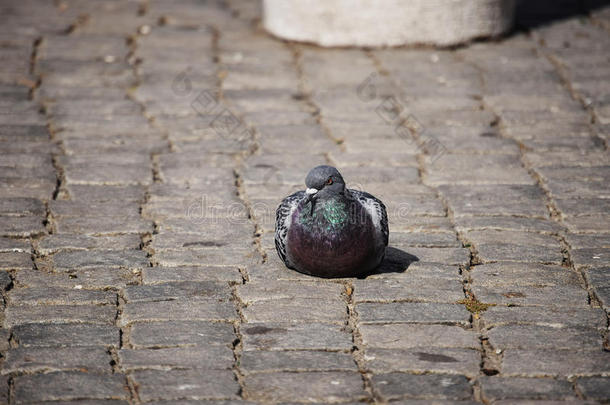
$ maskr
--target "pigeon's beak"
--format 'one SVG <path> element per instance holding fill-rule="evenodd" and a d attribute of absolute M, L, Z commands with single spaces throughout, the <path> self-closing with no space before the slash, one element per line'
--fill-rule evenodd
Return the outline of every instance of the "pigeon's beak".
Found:
<path fill-rule="evenodd" d="M 311 203 L 311 210 L 310 215 L 314 215 L 313 214 L 315 203 L 316 198 L 318 190 L 314 188 L 308 188 L 306 189 L 307 201 L 309 203 Z"/>

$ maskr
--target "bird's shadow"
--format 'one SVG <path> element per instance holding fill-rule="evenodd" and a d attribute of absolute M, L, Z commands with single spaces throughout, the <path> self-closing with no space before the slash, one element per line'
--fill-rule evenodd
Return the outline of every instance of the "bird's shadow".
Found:
<path fill-rule="evenodd" d="M 386 250 L 385 256 L 381 264 L 376 268 L 370 272 L 363 275 L 357 278 L 364 279 L 372 275 L 388 273 L 401 273 L 407 270 L 411 263 L 419 261 L 419 258 L 402 250 L 392 247 L 387 247 Z"/>

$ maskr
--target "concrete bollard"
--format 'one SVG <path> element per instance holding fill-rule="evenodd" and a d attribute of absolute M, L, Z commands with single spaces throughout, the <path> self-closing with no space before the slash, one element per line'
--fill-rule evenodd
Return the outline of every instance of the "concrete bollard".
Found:
<path fill-rule="evenodd" d="M 264 26 L 271 34 L 284 39 L 314 43 L 325 47 L 340 46 L 397 46 L 411 44 L 426 44 L 442 46 L 456 45 L 476 38 L 497 36 L 507 31 L 512 27 L 516 0 L 308 0 L 264 0 Z"/>

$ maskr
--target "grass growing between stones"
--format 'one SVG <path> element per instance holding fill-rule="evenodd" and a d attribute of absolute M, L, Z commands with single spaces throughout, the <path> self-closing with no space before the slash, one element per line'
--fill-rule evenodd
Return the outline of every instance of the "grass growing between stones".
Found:
<path fill-rule="evenodd" d="M 497 305 L 495 304 L 490 304 L 484 303 L 480 301 L 473 297 L 469 297 L 456 302 L 465 306 L 468 311 L 474 314 L 478 314 L 485 311 L 490 307 Z"/>

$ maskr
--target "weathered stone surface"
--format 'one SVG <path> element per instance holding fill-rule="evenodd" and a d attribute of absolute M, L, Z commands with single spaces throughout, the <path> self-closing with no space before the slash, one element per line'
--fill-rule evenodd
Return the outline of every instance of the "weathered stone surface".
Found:
<path fill-rule="evenodd" d="M 385 280 L 370 280 L 358 281 L 354 283 L 354 302 L 385 302 L 402 300 L 409 301 L 435 302 L 454 303 L 464 298 L 461 281 L 456 278 L 454 279 L 443 279 L 433 280 L 428 278 L 414 279 L 409 282 L 400 280 L 389 279 Z"/>
<path fill-rule="evenodd" d="M 62 251 L 53 255 L 53 262 L 56 268 L 61 269 L 89 268 L 107 266 L 116 267 L 137 268 L 147 267 L 149 263 L 147 259 L 144 251 L 137 250 L 127 251 L 99 251 L 94 253 L 90 251 Z"/>
<path fill-rule="evenodd" d="M 590 377 L 588 378 L 580 378 L 576 380 L 576 384 L 578 388 L 583 394 L 587 399 L 606 400 L 610 397 L 610 392 L 609 377 Z"/>
<path fill-rule="evenodd" d="M 496 326 L 510 324 L 521 324 L 546 326 L 562 328 L 567 327 L 589 327 L 599 329 L 604 329 L 606 324 L 605 314 L 602 309 L 576 305 L 563 307 L 561 306 L 555 307 L 551 306 L 547 307 L 518 307 L 496 306 L 490 307 L 480 315 L 486 327 Z"/>
<path fill-rule="evenodd" d="M 25 240 L 22 240 L 5 237 L 0 237 L 0 252 L 30 252 L 31 246 L 29 242 Z"/>
<path fill-rule="evenodd" d="M 30 269 L 33 267 L 32 263 L 31 254 L 28 252 L 0 252 L 0 269 L 8 270 Z"/>
<path fill-rule="evenodd" d="M 255 350 L 284 350 L 288 349 L 297 350 L 349 350 L 352 346 L 352 337 L 343 327 L 339 325 L 316 323 L 310 323 L 306 324 L 298 323 L 254 323 L 242 325 L 241 332 L 243 339 L 243 347 L 244 351 Z"/>
<path fill-rule="evenodd" d="M 535 245 L 526 245 L 526 246 L 509 243 L 494 244 L 492 243 L 485 243 L 476 245 L 477 255 L 483 263 L 499 261 L 517 261 L 550 264 L 561 264 L 563 260 L 563 256 L 560 248 L 558 245 L 554 247 Z"/>
<path fill-rule="evenodd" d="M 596 350 L 578 351 L 571 349 L 566 350 L 544 349 L 535 350 L 507 349 L 504 353 L 502 365 L 502 374 L 506 376 L 539 376 L 543 375 L 554 376 L 585 375 L 594 375 L 602 373 L 608 373 L 610 370 L 610 353 L 600 349 Z"/>
<path fill-rule="evenodd" d="M 53 234 L 44 238 L 38 242 L 38 250 L 41 254 L 48 255 L 61 250 L 79 250 L 100 249 L 107 250 L 138 249 L 141 243 L 141 239 L 139 235 L 135 234 L 128 234 L 108 236 L 93 236 L 78 234 Z"/>
<path fill-rule="evenodd" d="M 92 399 L 127 399 L 129 395 L 126 385 L 126 379 L 123 375 L 99 374 L 76 372 L 53 372 L 46 374 L 26 375 L 15 378 L 15 395 L 18 403 L 24 403 L 42 401 L 76 400 L 85 398 Z"/>
<path fill-rule="evenodd" d="M 21 288 L 13 289 L 9 295 L 9 304 L 16 305 L 111 305 L 116 304 L 117 300 L 116 293 L 109 291 L 99 291 L 78 289 L 56 288 L 51 289 L 34 287 L 32 288 Z"/>
<path fill-rule="evenodd" d="M 356 363 L 350 354 L 341 352 L 313 351 L 247 351 L 242 354 L 240 361 L 240 369 L 248 373 L 253 373 L 265 371 L 273 371 L 277 372 L 288 371 L 292 372 L 297 371 L 357 371 Z"/>
<path fill-rule="evenodd" d="M 362 303 L 355 306 L 359 321 L 364 324 L 391 323 L 395 322 L 416 323 L 439 323 L 448 324 L 453 323 L 466 326 L 470 323 L 471 314 L 462 305 L 456 304 L 428 303 L 408 302 L 391 302 L 387 303 Z"/>
<path fill-rule="evenodd" d="M 419 347 L 470 348 L 475 350 L 481 346 L 477 335 L 474 330 L 466 330 L 457 326 L 433 325 L 397 324 L 375 325 L 367 325 L 360 326 L 360 331 L 364 344 L 368 347 L 395 349 L 405 349 Z"/>
<path fill-rule="evenodd" d="M 295 398 L 308 398 L 312 401 L 358 401 L 366 396 L 360 374 L 355 372 L 338 372 L 326 371 L 322 372 L 282 373 L 254 374 L 245 377 L 245 392 L 250 399 L 261 401 L 289 401 Z"/>
<path fill-rule="evenodd" d="M 276 282 L 254 283 L 249 283 L 237 286 L 237 291 L 240 298 L 246 305 L 259 301 L 300 298 L 307 299 L 322 299 L 339 298 L 345 288 L 343 285 L 335 283 L 321 283 L 317 282 L 299 283 L 284 281 L 274 281 Z"/>
<path fill-rule="evenodd" d="M 216 323 L 200 321 L 167 321 L 163 322 L 139 322 L 132 325 L 130 329 L 130 343 L 136 348 L 145 348 L 166 347 L 178 345 L 200 345 L 204 346 L 213 345 L 223 345 L 228 346 L 234 341 L 235 337 L 232 324 L 226 323 Z"/>
<path fill-rule="evenodd" d="M 192 298 L 187 300 L 127 303 L 124 308 L 121 320 L 123 325 L 138 321 L 153 321 L 188 320 L 200 321 L 201 320 L 235 320 L 237 316 L 233 303 L 228 300 L 197 298 Z"/>
<path fill-rule="evenodd" d="M 481 355 L 479 351 L 471 349 L 447 348 L 427 347 L 422 345 L 422 347 L 407 349 L 366 349 L 364 357 L 367 367 L 375 373 L 381 373 L 389 371 L 394 371 L 418 373 L 430 372 L 441 373 L 461 374 L 472 377 L 478 374 Z"/>
<path fill-rule="evenodd" d="M 140 397 L 144 402 L 156 399 L 178 399 L 182 398 L 203 399 L 238 399 L 239 386 L 232 372 L 228 370 L 163 370 L 136 370 L 131 375 L 140 388 L 139 393 Z"/>
<path fill-rule="evenodd" d="M 105 348 L 96 348 L 86 347 L 76 348 L 72 347 L 68 348 L 47 348 L 30 347 L 26 348 L 17 348 L 9 350 L 6 355 L 6 359 L 2 368 L 2 373 L 8 373 L 21 372 L 25 373 L 57 371 L 70 371 L 68 370 L 87 372 L 111 372 L 111 368 L 110 364 L 111 358 L 109 354 Z"/>
<path fill-rule="evenodd" d="M 472 394 L 472 388 L 467 379 L 463 376 L 440 374 L 421 375 L 401 373 L 390 373 L 386 374 L 378 374 L 373 376 L 373 384 L 380 392 L 383 398 L 387 400 L 394 399 L 443 399 L 462 400 L 469 399 Z"/>
<path fill-rule="evenodd" d="M 126 288 L 124 293 L 126 301 L 130 303 L 160 301 L 170 301 L 179 299 L 200 298 L 216 299 L 223 298 L 229 298 L 232 294 L 227 283 L 208 281 L 203 282 L 184 282 L 139 286 L 130 286 Z"/>
<path fill-rule="evenodd" d="M 578 274 L 567 267 L 543 265 L 527 263 L 520 263 L 501 262 L 480 265 L 470 268 L 470 274 L 474 285 L 496 286 L 579 286 L 581 282 Z"/>
<path fill-rule="evenodd" d="M 484 375 L 481 379 L 481 394 L 483 399 L 490 401 L 509 399 L 546 399 L 550 400 L 573 399 L 577 397 L 572 388 L 572 384 L 568 381 L 549 378 L 505 378 L 497 376 L 489 377 Z"/>
<path fill-rule="evenodd" d="M 473 284 L 472 291 L 479 300 L 486 303 L 493 303 L 501 305 L 544 306 L 570 307 L 587 306 L 588 296 L 587 291 L 579 286 L 554 286 L 534 285 L 530 286 L 508 285 L 495 286 L 491 287 Z"/>
<path fill-rule="evenodd" d="M 582 350 L 599 348 L 602 344 L 602 337 L 599 331 L 594 329 L 560 328 L 547 326 L 531 325 L 511 325 L 509 326 L 499 326 L 488 331 L 489 342 L 494 348 L 503 350 L 512 348 L 521 349 L 534 349 L 538 348 L 561 349 L 575 349 Z"/>
<path fill-rule="evenodd" d="M 125 285 L 137 283 L 137 271 L 110 267 L 99 268 L 71 269 L 60 272 L 50 273 L 38 270 L 21 270 L 15 275 L 16 284 L 20 287 L 40 288 L 57 287 L 72 289 L 104 289 L 124 287 Z"/>
<path fill-rule="evenodd" d="M 29 305 L 21 305 L 17 306 L 10 306 L 5 310 L 4 326 L 10 326 L 28 323 L 84 323 L 113 324 L 117 311 L 116 306 L 104 305 L 100 306 L 86 305 L 55 305 L 51 306 Z"/>
<path fill-rule="evenodd" d="M 122 367 L 126 370 L 149 369 L 164 369 L 168 368 L 193 369 L 230 369 L 234 361 L 233 353 L 229 347 L 216 345 L 214 346 L 204 346 L 180 348 L 142 349 L 137 350 L 129 349 L 121 349 L 118 354 Z"/>
<path fill-rule="evenodd" d="M 87 235 L 105 235 L 131 233 L 144 233 L 152 231 L 152 224 L 138 216 L 119 215 L 111 217 L 98 217 L 94 216 L 72 217 L 65 217 L 58 220 L 56 225 L 58 233 L 81 233 Z"/>
<path fill-rule="evenodd" d="M 43 223 L 43 217 L 33 216 L 14 217 L 10 216 L 0 216 L 0 236 L 19 237 L 30 237 L 39 235 L 45 232 L 45 229 Z"/>
<path fill-rule="evenodd" d="M 142 276 L 144 284 L 158 284 L 170 282 L 201 281 L 211 281 L 242 282 L 242 275 L 237 267 L 223 266 L 185 266 L 183 267 L 150 267 L 142 270 Z"/>
<path fill-rule="evenodd" d="M 42 323 L 38 324 L 26 324 L 18 325 L 12 328 L 13 338 L 19 343 L 20 347 L 44 347 L 67 346 L 71 347 L 80 346 L 119 346 L 119 329 L 113 326 L 108 325 L 59 323 Z"/>
<path fill-rule="evenodd" d="M 306 298 L 284 298 L 280 299 L 261 300 L 250 303 L 243 310 L 243 316 L 247 322 L 314 322 L 312 321 L 344 323 L 347 318 L 347 308 L 345 302 L 339 298 L 332 299 L 316 298 L 312 299 Z"/>

